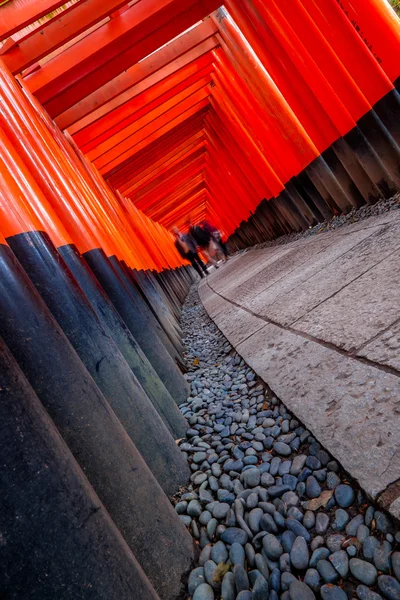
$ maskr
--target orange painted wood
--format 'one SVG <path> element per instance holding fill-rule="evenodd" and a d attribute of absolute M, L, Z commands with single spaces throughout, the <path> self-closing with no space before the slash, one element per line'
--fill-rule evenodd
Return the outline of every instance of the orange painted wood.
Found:
<path fill-rule="evenodd" d="M 344 13 L 347 17 L 362 41 L 375 59 L 388 76 L 393 83 L 400 75 L 399 47 L 400 43 L 400 26 L 399 19 L 387 2 L 380 0 L 356 0 L 349 2 L 349 0 L 341 0 L 341 5 Z M 334 11 L 333 1 L 329 0 L 330 6 L 330 13 Z M 346 30 L 343 29 L 338 32 L 341 38 Z"/>
<path fill-rule="evenodd" d="M 65 4 L 65 0 L 13 0 L 0 7 L 0 42 L 21 29 L 53 11 Z"/>
<path fill-rule="evenodd" d="M 209 82 L 209 78 L 204 78 L 185 88 L 179 93 L 173 96 L 157 106 L 153 107 L 144 105 L 143 111 L 129 124 L 127 124 L 113 135 L 107 136 L 105 140 L 96 145 L 93 149 L 86 153 L 89 159 L 94 161 L 105 154 L 112 149 L 117 147 L 123 151 L 123 142 L 129 138 L 131 138 L 138 132 L 145 129 L 146 126 L 157 121 L 162 115 L 167 115 L 167 118 L 174 118 L 177 112 L 172 110 L 177 106 L 177 111 L 186 109 L 186 107 L 208 96 L 210 91 L 207 86 Z"/>
<path fill-rule="evenodd" d="M 130 157 L 134 152 L 134 148 L 140 146 L 144 141 L 145 145 L 154 139 L 153 136 L 158 135 L 170 129 L 190 116 L 208 105 L 209 90 L 201 90 L 191 97 L 185 100 L 156 119 L 136 134 L 132 136 L 105 154 L 95 161 L 96 166 L 101 171 L 105 169 L 110 169 L 110 165 L 120 164 L 128 152 Z"/>
<path fill-rule="evenodd" d="M 203 130 L 204 114 L 199 113 L 183 122 L 170 130 L 163 135 L 158 137 L 133 155 L 121 163 L 108 178 L 111 184 L 116 187 L 128 179 L 132 173 L 147 167 L 155 160 L 157 160 L 183 144 L 195 135 L 203 135 Z"/>
<path fill-rule="evenodd" d="M 200 20 L 216 7 L 217 0 L 188 0 L 184 3 L 180 0 L 147 0 L 133 6 L 127 11 L 107 24 L 107 29 L 100 28 L 50 61 L 37 73 L 28 78 L 30 88 L 45 106 L 51 116 L 57 116 L 83 98 L 97 89 L 180 33 Z"/>
<path fill-rule="evenodd" d="M 204 31 L 198 32 L 197 27 L 173 41 L 139 63 L 135 64 L 119 75 L 80 101 L 56 118 L 57 124 L 63 129 L 68 128 L 73 135 L 127 102 L 138 94 L 164 79 L 174 72 L 195 61 L 215 48 L 219 44 L 214 37 L 208 37 L 209 32 L 215 33 L 215 26 L 209 18 L 204 22 L 207 26 Z M 202 38 L 198 34 L 205 35 L 205 39 L 196 44 L 197 39 Z M 204 61 L 203 66 L 210 63 L 210 59 Z"/>
<path fill-rule="evenodd" d="M 151 135 L 136 146 L 137 147 L 132 148 L 119 157 L 103 169 L 104 173 L 102 173 L 106 178 L 114 173 L 118 166 L 124 162 L 130 160 L 132 156 L 139 152 L 155 141 L 181 124 L 190 120 L 190 117 L 194 117 L 200 128 L 202 120 L 208 108 L 208 100 L 202 100 L 199 104 L 194 106 L 190 109 Z M 190 131 L 196 131 L 191 124 L 190 126 Z"/>
<path fill-rule="evenodd" d="M 176 154 L 174 153 L 172 157 L 168 160 L 164 160 L 160 166 L 153 165 L 150 173 L 146 174 L 141 173 L 135 182 L 135 179 L 131 180 L 128 185 L 120 188 L 120 192 L 128 194 L 141 190 L 143 187 L 156 179 L 166 173 L 169 168 L 179 163 L 191 155 L 198 151 L 205 152 L 205 141 L 201 140 L 200 142 L 196 142 L 188 147 L 185 147 L 180 153 Z"/>
<path fill-rule="evenodd" d="M 150 111 L 191 85 L 202 79 L 205 86 L 211 81 L 209 76 L 213 69 L 211 64 L 199 69 L 197 62 L 181 70 L 137 96 L 132 100 L 83 131 L 74 138 L 77 144 L 79 144 L 83 151 L 87 152 L 94 147 L 142 116 L 146 111 Z"/>
<path fill-rule="evenodd" d="M 126 0 L 89 0 L 84 0 L 68 8 L 60 15 L 46 22 L 40 27 L 23 39 L 19 40 L 18 44 L 3 54 L 3 60 L 13 74 L 17 74 L 78 35 L 111 14 L 115 10 L 126 4 Z M 0 9 L 0 21 L 1 19 L 1 7 Z"/>

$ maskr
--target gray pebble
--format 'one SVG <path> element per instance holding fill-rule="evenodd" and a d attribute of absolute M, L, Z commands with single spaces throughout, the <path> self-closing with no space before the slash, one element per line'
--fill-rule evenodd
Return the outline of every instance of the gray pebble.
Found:
<path fill-rule="evenodd" d="M 238 543 L 233 543 L 230 548 L 229 552 L 229 556 L 231 561 L 233 565 L 239 564 L 243 566 L 244 566 L 245 560 L 245 551 L 242 545 Z"/>
<path fill-rule="evenodd" d="M 364 524 L 364 517 L 361 513 L 352 518 L 346 526 L 346 531 L 347 535 L 354 536 L 358 535 L 357 534 L 358 527 L 362 524 Z"/>
<path fill-rule="evenodd" d="M 321 586 L 321 581 L 319 573 L 316 569 L 311 568 L 306 571 L 304 578 L 304 583 L 305 583 L 316 593 L 318 593 Z"/>
<path fill-rule="evenodd" d="M 255 584 L 254 584 L 252 592 L 253 592 L 253 600 L 266 600 L 266 598 L 268 598 L 269 591 L 268 584 L 264 577 L 261 574 L 256 580 Z"/>
<path fill-rule="evenodd" d="M 226 573 L 223 579 L 221 587 L 221 597 L 225 600 L 235 600 L 236 595 L 236 591 L 234 574 L 230 571 L 231 572 Z"/>
<path fill-rule="evenodd" d="M 347 578 L 349 571 L 349 560 L 347 552 L 343 550 L 339 550 L 329 556 L 329 560 L 342 578 Z"/>
<path fill-rule="evenodd" d="M 243 566 L 239 564 L 236 564 L 233 569 L 233 572 L 235 580 L 236 589 L 238 593 L 245 590 L 249 590 L 249 581 L 247 573 Z"/>
<path fill-rule="evenodd" d="M 234 527 L 230 527 L 232 528 L 228 528 L 222 533 L 221 538 L 222 541 L 227 544 L 232 544 L 236 542 L 243 545 L 247 542 L 248 536 L 246 532 L 242 529 Z"/>
<path fill-rule="evenodd" d="M 277 560 L 284 553 L 283 548 L 281 544 L 277 538 L 272 534 L 268 533 L 263 539 L 263 547 L 267 557 L 273 560 Z"/>
<path fill-rule="evenodd" d="M 339 484 L 335 489 L 335 497 L 336 501 L 341 508 L 348 508 L 354 503 L 355 499 L 355 493 L 353 489 L 349 485 L 345 484 Z"/>
<path fill-rule="evenodd" d="M 290 559 L 291 563 L 295 569 L 300 570 L 304 570 L 307 568 L 309 561 L 309 552 L 307 544 L 303 537 L 297 537 L 294 542 L 293 546 L 290 553 Z"/>
<path fill-rule="evenodd" d="M 320 535 L 325 533 L 327 530 L 329 526 L 329 517 L 326 513 L 320 512 L 318 512 L 316 518 L 316 523 L 315 527 L 316 533 Z"/>
<path fill-rule="evenodd" d="M 322 600 L 347 600 L 347 595 L 342 589 L 337 586 L 327 585 L 323 585 L 320 590 Z"/>
<path fill-rule="evenodd" d="M 391 557 L 393 570 L 396 577 L 400 580 L 400 552 L 394 552 Z"/>
<path fill-rule="evenodd" d="M 316 567 L 322 578 L 326 583 L 336 583 L 340 578 L 338 573 L 329 561 L 325 560 L 321 560 L 317 563 Z"/>
<path fill-rule="evenodd" d="M 202 512 L 202 508 L 200 502 L 197 500 L 193 500 L 191 501 L 190 501 L 188 506 L 187 509 L 187 513 L 192 517 L 199 517 Z"/>
<path fill-rule="evenodd" d="M 393 577 L 386 575 L 381 575 L 378 579 L 378 587 L 386 599 L 390 600 L 400 600 L 400 583 Z"/>
<path fill-rule="evenodd" d="M 208 584 L 214 589 L 218 589 L 219 587 L 213 580 L 216 567 L 217 569 L 217 564 L 213 561 L 211 559 L 205 562 L 204 569 L 205 579 Z"/>
<path fill-rule="evenodd" d="M 217 565 L 222 562 L 226 564 L 228 557 L 228 550 L 227 550 L 225 545 L 222 541 L 218 541 L 212 548 L 210 557 Z"/>
<path fill-rule="evenodd" d="M 381 596 L 368 588 L 368 587 L 363 585 L 359 585 L 356 590 L 357 596 L 360 600 L 382 600 L 382 596 Z"/>
<path fill-rule="evenodd" d="M 193 600 L 214 600 L 214 594 L 213 590 L 211 586 L 205 583 L 198 586 L 195 592 L 192 599 Z"/>
<path fill-rule="evenodd" d="M 377 577 L 377 571 L 375 566 L 363 560 L 356 558 L 350 558 L 350 570 L 352 574 L 357 580 L 366 585 L 369 586 L 373 585 L 376 581 Z"/>
<path fill-rule="evenodd" d="M 190 574 L 188 584 L 188 590 L 190 595 L 193 596 L 194 593 L 198 586 L 205 583 L 205 579 L 204 568 L 202 567 L 198 567 L 193 570 Z"/>
<path fill-rule="evenodd" d="M 314 528 L 315 523 L 316 519 L 315 514 L 311 511 L 307 511 L 304 515 L 303 522 L 304 527 L 309 530 Z"/>
<path fill-rule="evenodd" d="M 228 503 L 216 503 L 212 510 L 212 514 L 214 518 L 219 519 L 224 519 L 228 513 L 230 506 Z"/>
<path fill-rule="evenodd" d="M 289 590 L 290 594 L 290 600 L 315 600 L 315 596 L 314 593 L 309 586 L 307 586 L 304 582 L 298 581 L 293 581 L 290 586 Z"/>

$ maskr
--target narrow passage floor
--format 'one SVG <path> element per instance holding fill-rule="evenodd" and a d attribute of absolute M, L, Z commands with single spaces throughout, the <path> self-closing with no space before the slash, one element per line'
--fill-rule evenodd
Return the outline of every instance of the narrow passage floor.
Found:
<path fill-rule="evenodd" d="M 389 516 L 370 503 L 362 492 L 335 460 L 243 361 L 206 313 L 200 301 L 195 284 L 188 297 L 181 317 L 189 371 L 186 376 L 191 388 L 191 397 L 180 408 L 190 424 L 186 439 L 180 441 L 180 448 L 185 453 L 192 472 L 190 486 L 175 497 L 175 508 L 199 546 L 200 557 L 188 580 L 188 595 L 195 600 L 311 600 L 315 598 L 326 600 L 343 600 L 354 598 L 361 600 L 400 600 L 400 533 Z"/>

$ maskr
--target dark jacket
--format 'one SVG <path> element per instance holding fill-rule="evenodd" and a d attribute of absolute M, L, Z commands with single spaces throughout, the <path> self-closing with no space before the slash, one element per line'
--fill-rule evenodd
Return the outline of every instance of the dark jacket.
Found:
<path fill-rule="evenodd" d="M 183 234 L 177 237 L 175 241 L 175 245 L 180 255 L 185 258 L 191 254 L 196 254 L 197 248 L 196 242 L 193 237 L 189 234 Z"/>
<path fill-rule="evenodd" d="M 195 240 L 200 248 L 206 248 L 209 244 L 211 239 L 211 235 L 201 227 L 197 225 L 190 227 L 190 233 L 191 235 Z"/>

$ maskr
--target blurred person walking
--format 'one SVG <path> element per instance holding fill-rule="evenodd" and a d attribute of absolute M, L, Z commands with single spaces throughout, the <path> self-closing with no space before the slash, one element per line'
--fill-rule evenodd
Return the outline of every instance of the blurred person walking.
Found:
<path fill-rule="evenodd" d="M 203 279 L 208 273 L 207 267 L 201 259 L 197 250 L 197 244 L 194 238 L 189 234 L 182 234 L 176 226 L 172 231 L 175 237 L 175 246 L 180 255 L 191 263 L 193 267 L 200 276 Z"/>
<path fill-rule="evenodd" d="M 207 257 L 208 261 L 218 269 L 218 263 L 214 256 L 218 253 L 218 249 L 209 231 L 208 231 L 203 227 L 199 225 L 190 225 L 190 234 L 194 239 L 199 247 L 202 251 Z"/>
<path fill-rule="evenodd" d="M 204 220 L 202 224 L 202 229 L 207 232 L 208 232 L 210 236 L 212 241 L 216 244 L 217 248 L 215 255 L 220 258 L 217 259 L 223 259 L 225 263 L 228 259 L 228 252 L 226 244 L 222 240 L 221 232 L 215 227 L 211 224 Z"/>

